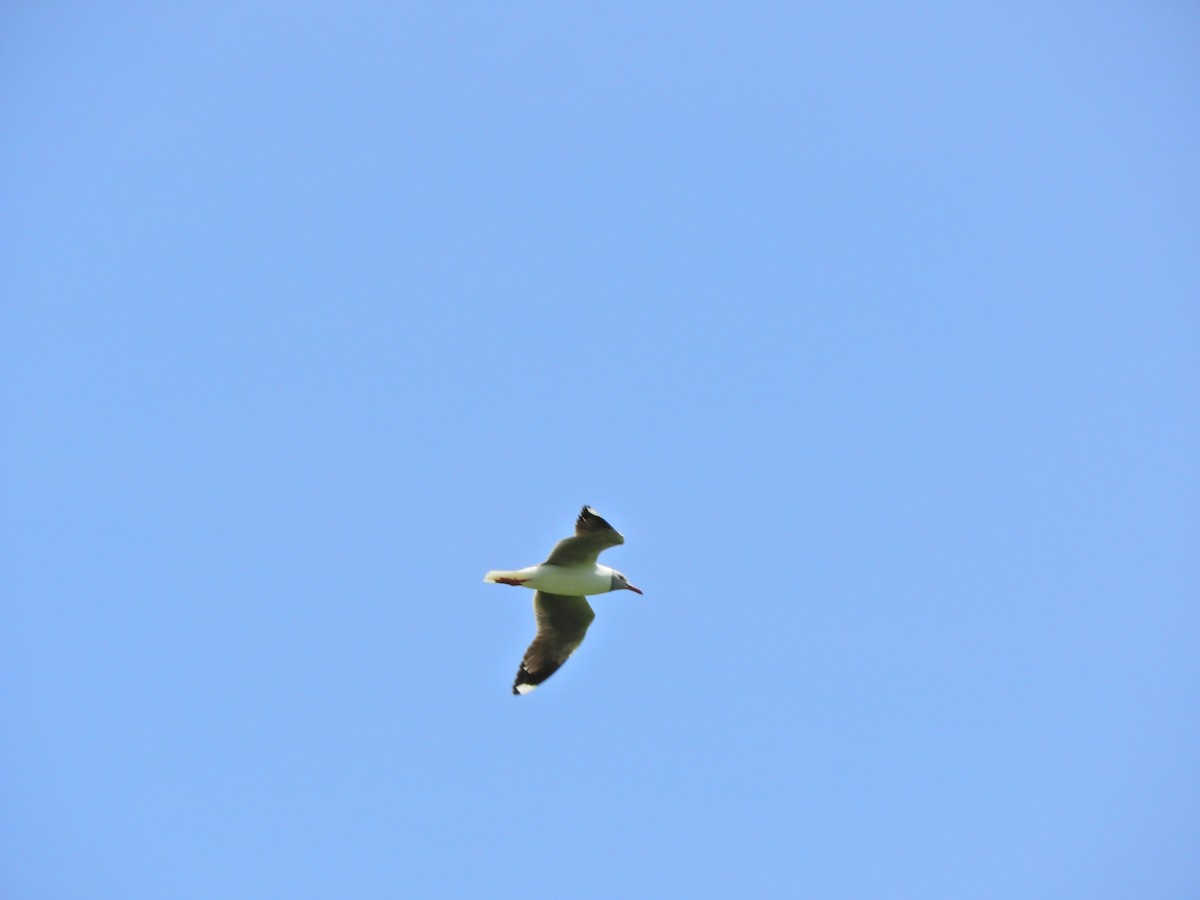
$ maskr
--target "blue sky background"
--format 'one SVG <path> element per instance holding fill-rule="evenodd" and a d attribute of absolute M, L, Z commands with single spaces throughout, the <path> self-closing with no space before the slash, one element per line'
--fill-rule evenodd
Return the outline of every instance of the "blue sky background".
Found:
<path fill-rule="evenodd" d="M 3 594 L 0 618 L 0 889 L 7 898 L 451 897 L 1194 898 L 1200 890 L 1200 413 L 1197 406 L 1200 267 L 1200 16 L 1189 3 L 1039 3 L 166 4 L 7 3 L 0 17 L 0 175 Z M 484 570 L 538 562 L 589 502 L 628 536 L 607 558 L 647 592 L 601 597 L 587 643 L 540 691 L 515 699 L 510 682 L 534 628 L 526 591 L 480 583 Z"/>

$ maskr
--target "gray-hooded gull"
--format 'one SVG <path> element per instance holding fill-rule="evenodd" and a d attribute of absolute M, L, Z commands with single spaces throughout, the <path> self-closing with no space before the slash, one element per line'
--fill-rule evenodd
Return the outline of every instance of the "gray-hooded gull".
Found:
<path fill-rule="evenodd" d="M 545 561 L 538 565 L 514 571 L 490 570 L 484 577 L 484 582 L 526 587 L 536 590 L 533 603 L 538 632 L 526 652 L 513 685 L 513 693 L 519 695 L 529 693 L 559 669 L 582 642 L 595 614 L 585 597 L 617 590 L 643 591 L 629 583 L 625 575 L 607 566 L 598 564 L 598 555 L 606 549 L 624 543 L 624 537 L 590 507 L 584 506 L 576 521 L 575 535 L 559 541 Z"/>

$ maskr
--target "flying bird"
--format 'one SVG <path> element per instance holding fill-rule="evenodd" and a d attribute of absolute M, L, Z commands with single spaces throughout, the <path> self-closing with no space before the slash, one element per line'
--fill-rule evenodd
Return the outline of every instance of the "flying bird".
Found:
<path fill-rule="evenodd" d="M 533 604 L 537 625 L 536 636 L 526 651 L 512 688 L 514 695 L 528 694 L 559 669 L 582 642 L 595 615 L 585 596 L 620 590 L 629 590 L 641 595 L 642 591 L 630 583 L 624 574 L 598 563 L 598 555 L 607 548 L 625 543 L 624 538 L 592 508 L 585 505 L 576 520 L 575 535 L 559 541 L 543 563 L 515 571 L 495 570 L 485 573 L 484 582 L 526 587 L 535 590 Z"/>

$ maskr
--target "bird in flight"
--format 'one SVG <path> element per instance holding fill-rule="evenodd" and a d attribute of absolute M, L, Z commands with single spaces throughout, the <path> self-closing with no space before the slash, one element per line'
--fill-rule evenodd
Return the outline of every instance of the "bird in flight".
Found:
<path fill-rule="evenodd" d="M 485 573 L 484 582 L 526 587 L 535 590 L 533 604 L 537 625 L 536 636 L 526 651 L 512 688 L 514 695 L 528 694 L 559 669 L 582 642 L 595 615 L 585 596 L 620 590 L 629 590 L 641 595 L 642 591 L 630 583 L 624 574 L 598 563 L 598 555 L 607 548 L 625 543 L 624 538 L 592 508 L 585 505 L 576 520 L 575 535 L 559 541 L 543 563 L 515 571 L 495 570 Z"/>

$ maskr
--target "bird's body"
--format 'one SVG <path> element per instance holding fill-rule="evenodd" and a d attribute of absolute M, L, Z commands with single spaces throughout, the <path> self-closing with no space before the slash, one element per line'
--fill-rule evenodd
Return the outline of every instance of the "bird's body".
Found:
<path fill-rule="evenodd" d="M 621 588 L 614 586 L 614 569 L 597 563 L 592 566 L 563 566 L 544 563 L 514 571 L 490 571 L 484 578 L 485 582 L 516 585 L 557 594 L 587 596 L 605 593 Z"/>
<path fill-rule="evenodd" d="M 528 693 L 557 670 L 581 643 L 595 614 L 584 597 L 619 590 L 643 591 L 631 585 L 623 574 L 596 561 L 603 549 L 623 543 L 625 539 L 590 507 L 584 507 L 576 521 L 576 534 L 558 542 L 545 562 L 517 570 L 492 570 L 485 575 L 484 582 L 526 587 L 535 590 L 534 607 L 538 628 L 536 637 L 526 652 L 513 686 L 513 694 Z"/>

